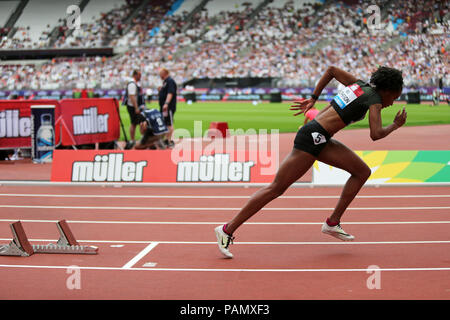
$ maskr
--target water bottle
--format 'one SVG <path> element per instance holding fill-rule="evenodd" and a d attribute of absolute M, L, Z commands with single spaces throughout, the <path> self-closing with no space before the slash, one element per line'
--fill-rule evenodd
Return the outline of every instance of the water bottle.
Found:
<path fill-rule="evenodd" d="M 54 148 L 54 131 L 52 123 L 52 114 L 41 114 L 41 125 L 38 130 L 36 135 L 37 143 L 37 157 L 38 161 L 42 163 L 51 162 Z"/>

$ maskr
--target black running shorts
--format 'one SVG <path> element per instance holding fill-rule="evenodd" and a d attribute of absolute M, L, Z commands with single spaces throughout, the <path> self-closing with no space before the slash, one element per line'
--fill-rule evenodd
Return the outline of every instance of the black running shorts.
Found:
<path fill-rule="evenodd" d="M 127 105 L 127 109 L 130 117 L 131 124 L 136 125 L 138 125 L 142 122 L 146 121 L 146 120 L 145 116 L 141 113 L 137 114 L 134 107 L 128 106 Z"/>
<path fill-rule="evenodd" d="M 167 116 L 163 116 L 164 121 L 167 127 L 173 126 L 174 120 L 174 115 L 175 111 L 173 110 L 168 110 L 168 112 Z M 161 112 L 163 115 L 165 114 L 161 111 Z"/>
<path fill-rule="evenodd" d="M 305 125 L 300 128 L 295 138 L 294 143 L 294 147 L 299 150 L 304 151 L 311 154 L 316 157 L 318 157 L 320 153 L 329 141 L 331 137 L 327 131 L 316 121 L 312 120 Z"/>

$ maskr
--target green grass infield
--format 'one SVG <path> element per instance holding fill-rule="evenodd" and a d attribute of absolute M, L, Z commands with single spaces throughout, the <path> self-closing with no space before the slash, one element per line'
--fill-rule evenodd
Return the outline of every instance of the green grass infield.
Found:
<path fill-rule="evenodd" d="M 182 102 L 177 104 L 177 109 L 174 119 L 174 127 L 188 130 L 193 138 L 194 136 L 194 121 L 201 121 L 202 127 L 202 135 L 209 127 L 210 123 L 216 121 L 227 122 L 230 129 L 242 129 L 245 131 L 252 129 L 257 130 L 266 129 L 269 133 L 271 129 L 278 129 L 280 133 L 296 132 L 304 120 L 304 115 L 293 116 L 294 112 L 289 110 L 291 103 L 287 102 L 279 103 L 270 103 L 266 102 L 255 104 L 251 102 L 200 102 L 189 104 Z M 408 114 L 406 126 L 418 126 L 427 125 L 450 124 L 450 107 L 446 104 L 441 104 L 437 106 L 431 106 L 431 104 L 415 104 L 397 103 L 392 106 L 382 110 L 383 125 L 389 125 L 394 119 L 396 113 L 405 105 Z M 120 107 L 121 118 L 128 138 L 130 138 L 129 131 L 130 119 L 125 106 Z M 359 128 L 369 128 L 367 112 L 365 119 L 355 123 L 345 128 L 345 130 L 349 130 Z M 149 109 L 160 109 L 156 101 L 146 104 Z M 319 109 L 323 108 L 328 104 L 325 102 L 320 102 L 315 105 Z M 136 131 L 136 139 L 141 138 L 138 128 Z M 125 140 L 122 131 L 120 140 Z"/>

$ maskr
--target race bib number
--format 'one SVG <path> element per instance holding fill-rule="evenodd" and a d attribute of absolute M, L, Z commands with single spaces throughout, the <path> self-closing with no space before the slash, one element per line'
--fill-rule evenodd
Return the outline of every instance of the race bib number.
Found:
<path fill-rule="evenodd" d="M 358 84 L 354 84 L 344 88 L 344 89 L 339 91 L 337 95 L 335 96 L 334 100 L 341 109 L 345 109 L 344 108 L 355 100 L 364 93 L 363 91 Z"/>
<path fill-rule="evenodd" d="M 150 109 L 152 110 L 146 110 L 144 113 L 155 135 L 159 135 L 168 132 L 168 130 L 161 114 L 158 110 L 154 109 Z"/>
<path fill-rule="evenodd" d="M 314 133 L 311 133 L 313 140 L 314 144 L 317 145 L 327 142 L 326 137 L 321 134 L 317 132 L 312 132 Z"/>

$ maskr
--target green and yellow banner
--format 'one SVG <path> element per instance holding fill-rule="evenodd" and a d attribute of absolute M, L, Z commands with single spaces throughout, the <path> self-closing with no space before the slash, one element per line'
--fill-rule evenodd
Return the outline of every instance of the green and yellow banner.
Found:
<path fill-rule="evenodd" d="M 398 183 L 432 183 L 450 182 L 450 150 L 440 151 L 408 151 L 356 151 L 356 153 L 371 169 L 372 173 L 366 184 Z M 313 170 L 313 183 L 322 184 L 344 184 L 350 175 L 346 172 L 320 162 L 315 162 Z"/>

